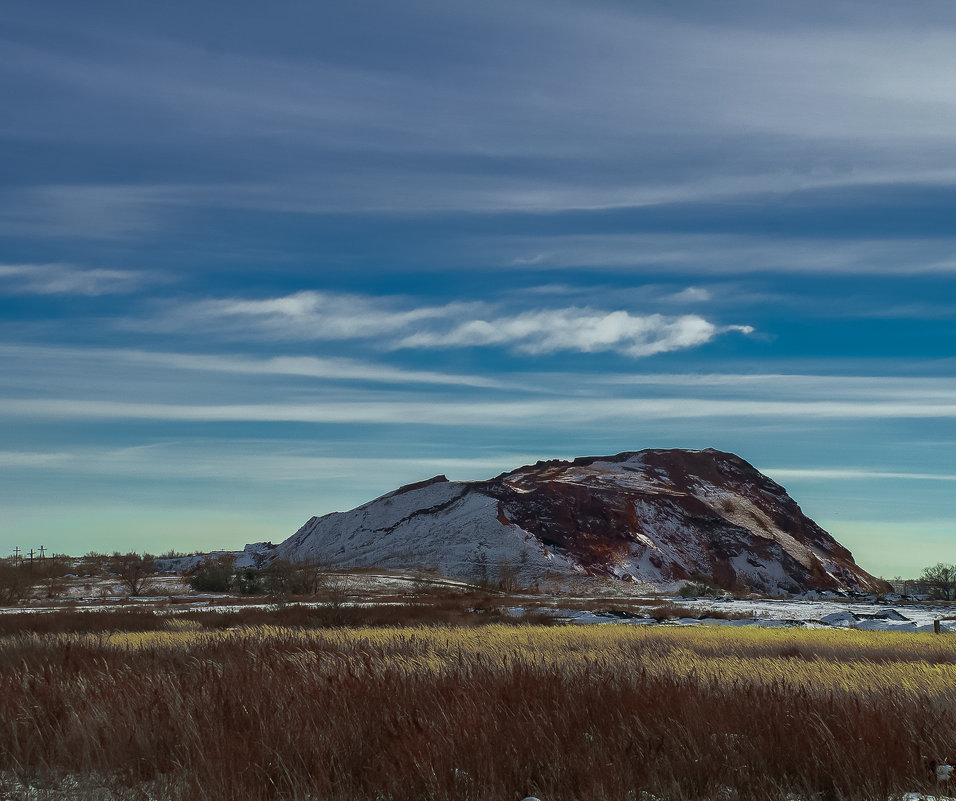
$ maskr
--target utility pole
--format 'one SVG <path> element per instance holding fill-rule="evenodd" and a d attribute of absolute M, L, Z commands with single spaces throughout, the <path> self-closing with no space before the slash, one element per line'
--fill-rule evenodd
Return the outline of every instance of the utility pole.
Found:
<path fill-rule="evenodd" d="M 42 543 L 39 547 L 39 556 L 40 560 L 44 560 L 45 549 Z"/>
<path fill-rule="evenodd" d="M 31 572 L 33 567 L 34 555 L 35 553 L 33 548 L 32 547 L 29 553 L 30 562 L 30 566 Z"/>
<path fill-rule="evenodd" d="M 19 566 L 20 560 L 20 555 L 22 552 L 18 545 L 14 550 L 14 565 L 15 567 Z"/>

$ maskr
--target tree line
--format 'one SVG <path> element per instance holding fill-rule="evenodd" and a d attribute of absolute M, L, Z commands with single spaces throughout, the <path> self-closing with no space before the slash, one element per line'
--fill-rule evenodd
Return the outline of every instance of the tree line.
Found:
<path fill-rule="evenodd" d="M 0 559 L 0 606 L 14 605 L 26 598 L 38 596 L 54 600 L 63 595 L 71 579 L 107 579 L 130 596 L 141 596 L 156 591 L 158 582 L 157 558 L 150 553 L 115 552 L 111 555 L 90 552 L 76 560 L 62 554 L 31 561 L 18 558 Z M 275 559 L 267 566 L 259 568 L 237 566 L 230 555 L 205 558 L 184 576 L 192 590 L 199 592 L 234 593 L 245 595 L 293 596 L 316 596 L 320 594 L 333 600 L 345 592 L 347 579 L 329 569 L 328 565 L 317 562 L 292 563 L 284 559 Z M 179 556 L 184 554 L 164 554 L 163 558 Z"/>
<path fill-rule="evenodd" d="M 345 591 L 345 577 L 330 570 L 328 565 L 319 562 L 309 561 L 293 563 L 285 559 L 275 559 L 268 566 L 261 568 L 235 565 L 235 561 L 229 556 L 221 556 L 200 563 L 190 575 L 190 587 L 197 592 L 233 592 L 244 595 L 301 596 L 324 596 L 333 597 Z"/>

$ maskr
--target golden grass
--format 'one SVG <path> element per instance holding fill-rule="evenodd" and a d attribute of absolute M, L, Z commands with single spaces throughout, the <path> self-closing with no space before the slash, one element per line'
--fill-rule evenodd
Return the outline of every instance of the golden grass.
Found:
<path fill-rule="evenodd" d="M 924 784 L 926 759 L 956 757 L 956 637 L 877 632 L 717 628 L 500 626 L 313 630 L 263 626 L 212 632 L 174 625 L 163 631 L 27 635 L 0 640 L 0 768 L 22 777 L 106 774 L 127 787 L 151 781 L 153 797 L 192 799 L 519 799 L 531 792 L 547 800 L 673 798 L 678 799 L 817 798 L 880 799 Z"/>
<path fill-rule="evenodd" d="M 103 635 L 56 635 L 48 639 L 34 636 L 0 645 L 0 655 L 10 645 L 18 648 L 29 641 L 38 646 L 44 639 L 61 647 L 72 644 L 112 649 L 161 651 L 254 646 L 257 652 L 274 645 L 299 649 L 332 648 L 337 660 L 374 657 L 374 667 L 377 672 L 434 673 L 455 667 L 465 657 L 493 670 L 506 671 L 518 666 L 539 669 L 547 667 L 571 673 L 613 666 L 619 676 L 637 671 L 653 676 L 689 677 L 704 683 L 772 685 L 776 683 L 820 691 L 842 691 L 862 695 L 897 692 L 928 698 L 956 698 L 956 639 L 907 633 L 861 631 L 698 627 L 683 629 L 615 626 L 546 628 L 493 626 L 479 628 L 403 628 L 312 630 L 265 626 L 206 633 L 190 621 L 171 621 L 166 631 L 120 632 Z"/>

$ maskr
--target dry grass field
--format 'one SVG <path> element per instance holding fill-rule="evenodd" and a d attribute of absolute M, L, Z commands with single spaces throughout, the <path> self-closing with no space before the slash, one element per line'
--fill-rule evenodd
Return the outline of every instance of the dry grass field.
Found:
<path fill-rule="evenodd" d="M 547 801 L 651 801 L 655 799 L 882 799 L 927 786 L 927 761 L 956 755 L 956 637 L 875 632 L 706 628 L 587 627 L 515 625 L 339 628 L 256 626 L 209 630 L 200 620 L 174 619 L 158 630 L 21 633 L 0 636 L 0 798 L 348 799 L 516 801 L 531 793 Z"/>

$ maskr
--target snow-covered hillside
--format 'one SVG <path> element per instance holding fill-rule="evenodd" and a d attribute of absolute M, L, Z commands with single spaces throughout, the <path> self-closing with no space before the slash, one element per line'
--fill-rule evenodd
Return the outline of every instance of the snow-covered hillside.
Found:
<path fill-rule="evenodd" d="M 315 560 L 335 565 L 433 569 L 450 576 L 493 580 L 513 578 L 525 585 L 576 575 L 596 575 L 666 587 L 701 574 L 723 586 L 777 594 L 819 590 L 876 590 L 880 582 L 856 566 L 850 553 L 805 515 L 784 489 L 737 456 L 713 450 L 648 450 L 608 456 L 536 463 L 483 482 L 451 482 L 443 476 L 406 486 L 350 511 L 313 518 L 271 553 L 294 561 Z"/>

